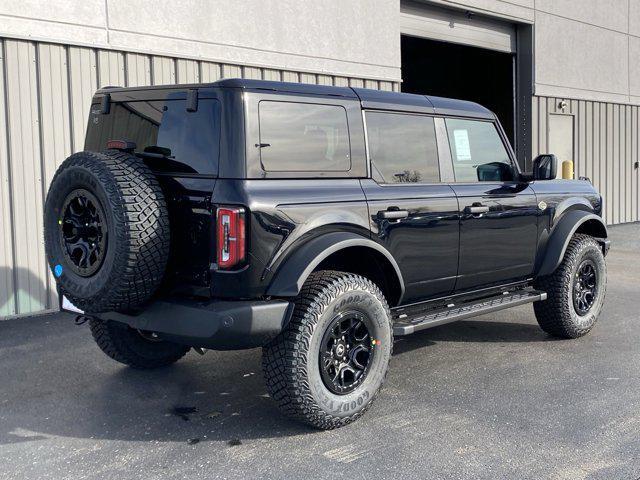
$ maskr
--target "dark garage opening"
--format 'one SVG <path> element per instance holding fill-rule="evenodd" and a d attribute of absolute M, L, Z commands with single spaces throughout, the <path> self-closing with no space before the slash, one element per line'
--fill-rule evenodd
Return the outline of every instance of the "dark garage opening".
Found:
<path fill-rule="evenodd" d="M 401 88 L 403 92 L 457 98 L 476 102 L 490 109 L 498 116 L 513 146 L 514 144 L 514 55 L 491 50 L 403 35 L 401 39 L 401 55 L 403 83 Z"/>

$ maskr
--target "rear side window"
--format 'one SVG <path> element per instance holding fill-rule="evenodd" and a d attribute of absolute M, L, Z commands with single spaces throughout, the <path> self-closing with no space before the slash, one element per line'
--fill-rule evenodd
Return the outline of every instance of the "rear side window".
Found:
<path fill-rule="evenodd" d="M 189 113 L 186 109 L 186 100 L 168 100 L 164 101 L 138 101 L 115 103 L 111 104 L 110 113 L 105 115 L 97 113 L 98 106 L 93 106 L 86 137 L 85 149 L 93 151 L 105 151 L 108 140 L 128 140 L 136 143 L 136 152 L 151 154 L 143 157 L 145 161 L 154 171 L 178 173 L 218 175 L 220 117 L 218 100 L 212 99 L 199 99 L 197 111 Z"/>
<path fill-rule="evenodd" d="M 435 183 L 440 181 L 440 177 L 434 119 L 426 116 L 376 112 L 366 112 L 366 118 L 368 146 L 373 178 L 380 183 Z"/>
<path fill-rule="evenodd" d="M 451 151 L 456 182 L 501 181 L 508 181 L 513 179 L 513 166 L 507 151 L 493 123 L 481 121 L 454 119 L 446 119 L 446 124 Z"/>
<path fill-rule="evenodd" d="M 349 171 L 351 167 L 349 135 L 346 110 L 343 106 L 273 101 L 262 101 L 259 103 L 260 153 L 262 168 L 267 172 L 342 172 Z"/>

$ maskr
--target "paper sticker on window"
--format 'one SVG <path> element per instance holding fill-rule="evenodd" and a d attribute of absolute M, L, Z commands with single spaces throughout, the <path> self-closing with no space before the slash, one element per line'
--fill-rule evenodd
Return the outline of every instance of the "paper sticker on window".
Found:
<path fill-rule="evenodd" d="M 468 130 L 454 130 L 454 139 L 455 143 L 456 157 L 458 161 L 467 161 L 471 160 L 470 146 L 468 134 Z"/>

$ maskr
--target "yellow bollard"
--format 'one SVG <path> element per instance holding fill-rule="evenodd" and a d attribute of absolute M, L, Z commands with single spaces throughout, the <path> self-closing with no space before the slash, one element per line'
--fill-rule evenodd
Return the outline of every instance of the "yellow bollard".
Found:
<path fill-rule="evenodd" d="M 574 164 L 572 160 L 566 160 L 562 162 L 562 178 L 565 179 L 574 179 Z"/>

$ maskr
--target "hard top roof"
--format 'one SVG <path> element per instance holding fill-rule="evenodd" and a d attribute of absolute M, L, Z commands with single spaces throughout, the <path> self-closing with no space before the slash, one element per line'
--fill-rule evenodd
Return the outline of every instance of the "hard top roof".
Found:
<path fill-rule="evenodd" d="M 494 119 L 495 115 L 491 111 L 476 103 L 468 101 L 432 96 L 349 87 L 340 87 L 321 85 L 248 79 L 233 78 L 220 80 L 212 83 L 131 87 L 127 88 L 115 87 L 108 87 L 98 90 L 98 94 L 114 93 L 119 91 L 152 90 L 160 89 L 167 90 L 205 89 L 212 88 L 236 88 L 250 90 L 266 90 L 277 92 L 340 97 L 357 99 L 361 101 L 363 108 L 400 111 L 406 111 L 447 115 Z"/>

